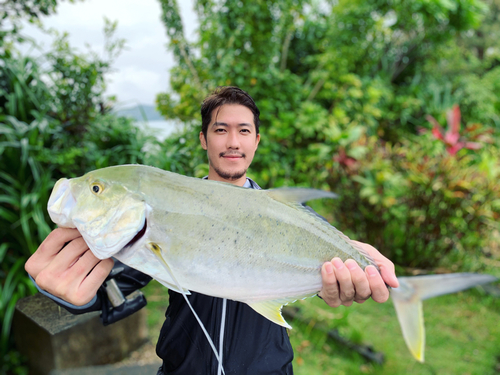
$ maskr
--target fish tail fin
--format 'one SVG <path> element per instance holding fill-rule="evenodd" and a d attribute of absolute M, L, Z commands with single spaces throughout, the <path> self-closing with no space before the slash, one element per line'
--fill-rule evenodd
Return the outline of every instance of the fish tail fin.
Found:
<path fill-rule="evenodd" d="M 417 294 L 402 295 L 398 293 L 398 297 L 394 297 L 396 293 L 395 293 L 393 288 L 390 292 L 403 335 L 406 344 L 413 357 L 420 362 L 424 362 L 425 336 L 425 330 L 423 314 L 422 301 Z"/>
<path fill-rule="evenodd" d="M 397 278 L 401 286 L 391 289 L 390 292 L 405 342 L 412 355 L 420 362 L 424 362 L 425 334 L 422 301 L 436 296 L 458 292 L 475 286 L 488 283 L 498 279 L 490 275 L 483 275 L 471 273 L 455 273 L 453 274 L 431 275 L 408 277 L 403 277 Z"/>

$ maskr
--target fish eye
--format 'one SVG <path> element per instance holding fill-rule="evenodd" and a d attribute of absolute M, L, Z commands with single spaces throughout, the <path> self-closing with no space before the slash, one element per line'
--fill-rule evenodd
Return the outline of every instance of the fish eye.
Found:
<path fill-rule="evenodd" d="M 96 182 L 91 184 L 91 189 L 94 194 L 98 195 L 102 193 L 104 189 L 104 186 L 100 183 Z"/>

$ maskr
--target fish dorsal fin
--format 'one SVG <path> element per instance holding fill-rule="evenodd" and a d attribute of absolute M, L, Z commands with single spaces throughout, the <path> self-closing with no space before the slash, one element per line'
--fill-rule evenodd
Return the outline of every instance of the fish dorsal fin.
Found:
<path fill-rule="evenodd" d="M 272 198 L 283 203 L 303 203 L 311 200 L 325 198 L 337 198 L 338 196 L 331 192 L 316 189 L 304 188 L 285 187 L 281 188 L 267 190 L 264 192 Z"/>
<path fill-rule="evenodd" d="M 300 299 L 304 299 L 315 295 L 317 294 L 308 294 L 308 295 L 296 297 L 288 298 L 284 298 L 273 300 L 262 301 L 254 302 L 247 302 L 248 305 L 257 312 L 266 318 L 275 323 L 286 328 L 290 329 L 292 328 L 285 320 L 282 315 L 281 311 L 283 306 L 296 301 Z"/>

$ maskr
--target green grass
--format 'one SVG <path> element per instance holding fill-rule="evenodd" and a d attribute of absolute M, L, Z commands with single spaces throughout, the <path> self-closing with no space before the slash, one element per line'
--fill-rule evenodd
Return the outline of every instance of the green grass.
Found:
<path fill-rule="evenodd" d="M 349 325 L 339 329 L 348 337 L 361 338 L 362 343 L 371 345 L 375 350 L 384 353 L 386 361 L 382 366 L 368 363 L 357 354 L 347 353 L 337 345 L 313 341 L 310 334 L 301 327 L 289 333 L 296 353 L 294 369 L 297 375 L 306 374 L 331 374 L 334 367 L 337 374 L 451 374 L 476 374 L 480 375 L 500 373 L 500 300 L 487 296 L 475 289 L 470 291 L 434 298 L 424 302 L 424 312 L 426 332 L 426 360 L 424 364 L 416 362 L 409 353 L 403 340 L 392 303 L 378 304 L 369 300 L 365 304 L 337 309 L 348 311 Z M 301 310 L 311 310 L 315 308 L 329 310 L 322 301 L 306 301 L 301 304 Z"/>
<path fill-rule="evenodd" d="M 296 319 L 290 323 L 295 328 L 289 331 L 291 341 L 295 351 L 294 370 L 296 375 L 334 374 L 338 375 L 367 374 L 402 374 L 477 375 L 500 374 L 500 299 L 486 295 L 481 289 L 477 288 L 460 293 L 434 298 L 424 302 L 424 312 L 427 341 L 424 364 L 419 363 L 412 358 L 403 340 L 392 303 L 378 304 L 370 300 L 363 304 L 356 304 L 348 308 L 331 309 L 324 302 L 317 298 L 310 298 L 291 305 L 300 308 L 300 314 L 307 325 Z M 151 340 L 155 343 L 164 319 L 164 315 L 168 302 L 167 289 L 154 281 L 143 290 L 148 298 L 147 314 Z M 313 328 L 318 321 L 332 329 L 336 327 L 343 336 L 359 344 L 371 345 L 375 351 L 384 353 L 385 359 L 383 366 L 369 363 L 357 353 L 327 339 L 326 334 Z"/>
<path fill-rule="evenodd" d="M 165 313 L 168 306 L 168 289 L 155 280 L 152 280 L 142 291 L 145 295 L 148 302 L 146 307 L 148 331 L 151 342 L 156 345 L 160 331 L 160 330 L 165 319 Z"/>

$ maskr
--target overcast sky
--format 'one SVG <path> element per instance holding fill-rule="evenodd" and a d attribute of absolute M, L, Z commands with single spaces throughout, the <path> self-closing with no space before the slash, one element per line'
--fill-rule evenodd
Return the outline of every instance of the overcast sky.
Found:
<path fill-rule="evenodd" d="M 61 2 L 57 9 L 57 14 L 42 19 L 45 26 L 54 28 L 62 32 L 67 31 L 70 35 L 70 44 L 82 51 L 86 51 L 85 43 L 89 43 L 94 51 L 102 53 L 104 43 L 103 30 L 105 16 L 112 21 L 118 21 L 116 37 L 126 39 L 127 49 L 122 52 L 113 65 L 114 72 L 107 77 L 108 87 L 106 95 L 117 95 L 119 108 L 128 107 L 138 103 L 145 104 L 154 104 L 156 94 L 167 90 L 169 78 L 168 72 L 173 65 L 173 59 L 166 47 L 168 42 L 164 26 L 160 20 L 161 14 L 160 5 L 157 0 L 87 0 L 76 3 Z M 178 0 L 181 11 L 186 37 L 190 40 L 196 39 L 195 29 L 197 21 L 192 6 L 192 0 Z M 51 39 L 37 31 L 29 25 L 25 29 L 25 33 L 33 37 L 46 48 L 50 47 Z"/>

